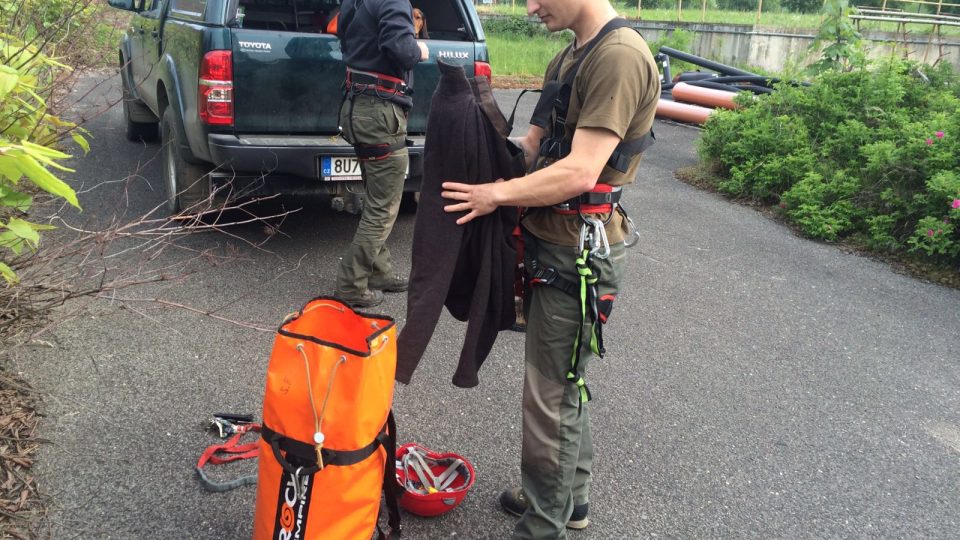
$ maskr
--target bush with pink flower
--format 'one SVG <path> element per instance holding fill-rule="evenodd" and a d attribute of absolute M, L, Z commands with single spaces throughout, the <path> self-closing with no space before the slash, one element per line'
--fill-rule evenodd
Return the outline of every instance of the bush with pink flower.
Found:
<path fill-rule="evenodd" d="M 770 204 L 809 236 L 830 241 L 851 239 L 879 251 L 913 253 L 937 261 L 960 265 L 960 197 L 960 75 L 946 61 L 930 66 L 894 58 L 821 73 L 809 86 L 783 84 L 772 94 L 744 102 L 740 110 L 715 112 L 705 126 L 699 149 L 704 167 L 716 174 L 716 188 L 732 196 Z"/>

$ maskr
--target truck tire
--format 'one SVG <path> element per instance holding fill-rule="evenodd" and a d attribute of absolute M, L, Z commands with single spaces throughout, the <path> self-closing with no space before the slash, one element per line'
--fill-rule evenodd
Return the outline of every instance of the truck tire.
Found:
<path fill-rule="evenodd" d="M 158 138 L 158 122 L 152 112 L 140 101 L 133 98 L 130 94 L 127 88 L 125 77 L 123 77 L 122 86 L 122 102 L 124 118 L 126 125 L 126 137 L 129 141 L 140 142 L 155 142 Z"/>
<path fill-rule="evenodd" d="M 194 213 L 206 209 L 200 204 L 210 197 L 210 182 L 209 173 L 211 169 L 210 165 L 189 163 L 184 157 L 181 146 L 186 144 L 174 107 L 168 106 L 163 113 L 160 125 L 161 139 L 163 150 L 163 179 L 169 212 L 173 215 L 185 210 Z"/>

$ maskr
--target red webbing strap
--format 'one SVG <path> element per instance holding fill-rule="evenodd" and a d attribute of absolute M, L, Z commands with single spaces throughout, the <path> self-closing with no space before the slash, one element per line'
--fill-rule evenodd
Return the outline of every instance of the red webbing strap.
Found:
<path fill-rule="evenodd" d="M 260 426 L 256 424 L 250 424 L 245 426 L 224 443 L 209 446 L 201 455 L 196 466 L 196 471 L 203 486 L 210 491 L 219 492 L 227 491 L 243 485 L 256 484 L 256 474 L 221 483 L 211 481 L 206 475 L 203 469 L 207 463 L 218 465 L 234 461 L 258 457 L 259 452 L 256 442 L 241 444 L 239 442 L 243 435 L 248 432 L 259 432 Z"/>

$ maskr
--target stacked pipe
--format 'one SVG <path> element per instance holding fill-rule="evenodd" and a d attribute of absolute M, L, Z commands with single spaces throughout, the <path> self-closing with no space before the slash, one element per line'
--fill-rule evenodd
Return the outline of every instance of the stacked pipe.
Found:
<path fill-rule="evenodd" d="M 773 86 L 779 79 L 760 75 L 722 64 L 668 47 L 661 47 L 656 57 L 663 67 L 662 93 L 657 108 L 657 116 L 690 123 L 703 124 L 716 108 L 734 109 L 738 107 L 732 98 L 739 92 L 747 91 L 756 94 L 765 94 L 773 92 Z M 671 57 L 712 71 L 708 72 L 695 71 L 682 73 L 671 79 L 669 62 Z"/>

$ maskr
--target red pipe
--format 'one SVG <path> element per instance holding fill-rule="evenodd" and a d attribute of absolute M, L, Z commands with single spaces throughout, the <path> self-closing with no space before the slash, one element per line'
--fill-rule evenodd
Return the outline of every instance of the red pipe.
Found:
<path fill-rule="evenodd" d="M 656 117 L 663 117 L 678 121 L 699 124 L 703 124 L 714 110 L 714 109 L 683 103 L 668 100 L 660 99 L 657 104 L 656 113 Z"/>
<path fill-rule="evenodd" d="M 740 107 L 734 103 L 733 98 L 737 93 L 720 90 L 700 87 L 681 82 L 676 84 L 671 91 L 675 100 L 711 107 L 720 107 L 728 109 L 736 109 Z"/>

